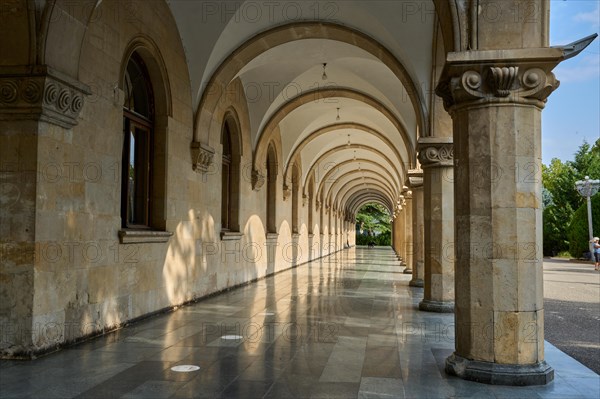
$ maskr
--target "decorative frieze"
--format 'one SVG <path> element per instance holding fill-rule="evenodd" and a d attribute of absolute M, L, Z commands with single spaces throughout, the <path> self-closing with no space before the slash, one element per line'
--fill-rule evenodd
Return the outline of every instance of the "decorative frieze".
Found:
<path fill-rule="evenodd" d="M 454 156 L 454 152 L 452 138 L 448 137 L 424 137 L 419 139 L 417 147 L 419 161 L 421 164 L 422 168 L 446 166 L 453 166 Z"/>
<path fill-rule="evenodd" d="M 66 128 L 71 128 L 76 125 L 79 114 L 84 104 L 84 96 L 91 94 L 89 87 L 46 66 L 34 66 L 36 67 L 0 68 L 0 120 L 24 120 L 29 119 L 45 121 Z"/>
<path fill-rule="evenodd" d="M 202 143 L 198 142 L 192 142 L 191 147 L 192 159 L 192 163 L 193 169 L 197 172 L 207 172 L 212 164 L 215 152 L 212 148 Z"/>

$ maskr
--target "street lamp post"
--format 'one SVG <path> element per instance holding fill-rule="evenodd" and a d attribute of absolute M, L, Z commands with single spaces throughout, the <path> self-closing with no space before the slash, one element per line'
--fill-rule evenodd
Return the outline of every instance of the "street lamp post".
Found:
<path fill-rule="evenodd" d="M 600 180 L 592 180 L 586 175 L 584 181 L 575 181 L 576 188 L 580 195 L 586 197 L 587 201 L 588 228 L 589 234 L 589 241 L 590 255 L 592 260 L 594 260 L 593 249 L 593 241 L 592 243 L 593 235 L 592 214 L 591 201 L 591 197 L 597 193 L 600 187 Z"/>

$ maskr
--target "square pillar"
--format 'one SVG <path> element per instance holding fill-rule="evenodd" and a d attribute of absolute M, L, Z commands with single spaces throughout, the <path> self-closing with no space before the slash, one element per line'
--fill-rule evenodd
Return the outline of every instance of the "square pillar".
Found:
<path fill-rule="evenodd" d="M 425 137 L 420 139 L 418 143 L 419 159 L 424 172 L 424 237 L 425 249 L 424 298 L 419 304 L 419 310 L 447 313 L 454 310 L 454 187 L 453 168 L 453 152 L 452 137 Z"/>
<path fill-rule="evenodd" d="M 402 242 L 402 248 L 404 252 L 404 262 L 406 265 L 403 274 L 412 274 L 413 256 L 413 224 L 412 220 L 413 212 L 412 210 L 413 206 L 412 193 L 409 188 L 405 186 L 403 190 L 404 200 L 404 207 L 403 211 L 405 219 L 405 229 L 404 238 Z"/>
<path fill-rule="evenodd" d="M 477 51 L 450 54 L 437 93 L 442 96 L 453 121 L 455 157 L 456 271 L 456 351 L 446 362 L 446 371 L 464 378 L 486 383 L 512 385 L 534 385 L 545 384 L 553 379 L 553 371 L 544 360 L 544 332 L 542 249 L 541 114 L 546 98 L 559 84 L 550 70 L 560 62 L 562 52 L 557 48 L 506 50 L 502 52 Z"/>
<path fill-rule="evenodd" d="M 408 171 L 409 181 L 409 186 L 412 192 L 412 232 L 413 236 L 412 247 L 412 278 L 408 285 L 415 287 L 424 287 L 424 220 L 423 205 L 424 201 L 423 188 L 423 171 L 418 169 Z"/>

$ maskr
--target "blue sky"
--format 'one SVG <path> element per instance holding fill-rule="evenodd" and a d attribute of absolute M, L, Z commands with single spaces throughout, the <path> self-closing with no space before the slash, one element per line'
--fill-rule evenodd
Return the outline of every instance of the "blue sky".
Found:
<path fill-rule="evenodd" d="M 542 114 L 542 158 L 544 164 L 548 164 L 552 158 L 558 158 L 564 161 L 573 159 L 573 155 L 585 138 L 590 144 L 600 138 L 600 36 L 589 47 L 576 57 L 565 61 L 555 68 L 554 73 L 561 83 L 559 88 L 549 97 L 546 107 Z M 550 46 L 566 44 L 600 31 L 600 16 L 599 12 L 600 0 L 551 0 L 550 32 Z"/>

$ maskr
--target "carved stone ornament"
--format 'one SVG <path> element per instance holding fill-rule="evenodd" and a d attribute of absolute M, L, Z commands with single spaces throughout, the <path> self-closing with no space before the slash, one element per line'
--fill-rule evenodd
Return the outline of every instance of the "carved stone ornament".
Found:
<path fill-rule="evenodd" d="M 292 189 L 286 184 L 285 185 L 284 183 L 282 193 L 283 191 L 283 200 L 286 201 L 290 198 L 292 193 Z"/>
<path fill-rule="evenodd" d="M 197 142 L 192 142 L 191 147 L 192 159 L 192 163 L 193 169 L 197 172 L 207 172 L 212 164 L 215 151 L 207 145 Z"/>
<path fill-rule="evenodd" d="M 71 128 L 76 125 L 79 114 L 84 104 L 84 98 L 92 93 L 88 86 L 46 66 L 42 65 L 31 67 L 0 67 L 0 120 L 24 120 L 29 119 L 45 121 L 66 128 Z"/>
<path fill-rule="evenodd" d="M 418 152 L 418 158 L 422 168 L 446 166 L 453 166 L 454 158 L 454 152 L 452 140 L 451 138 L 446 138 L 427 137 L 419 139 L 417 148 Z"/>
<path fill-rule="evenodd" d="M 481 71 L 469 70 L 464 72 L 460 75 L 438 85 L 436 93 L 442 97 L 447 110 L 451 111 L 453 106 L 458 106 L 472 103 L 489 102 L 508 102 L 532 104 L 542 107 L 547 97 L 559 86 L 559 82 L 555 77 L 553 73 L 539 68 L 532 68 L 522 71 L 518 66 L 498 67 L 487 67 Z"/>
<path fill-rule="evenodd" d="M 436 94 L 443 98 L 445 109 L 450 112 L 464 106 L 477 105 L 487 103 L 513 103 L 534 105 L 542 108 L 548 96 L 559 86 L 559 82 L 552 73 L 552 69 L 567 56 L 563 48 L 533 48 L 525 49 L 506 50 L 502 52 L 488 50 L 453 53 L 449 53 L 445 67 L 436 90 Z"/>
<path fill-rule="evenodd" d="M 408 170 L 408 184 L 412 189 L 420 187 L 423 185 L 423 170 L 421 169 L 410 169 L 412 170 Z"/>
<path fill-rule="evenodd" d="M 308 195 L 304 194 L 303 193 L 302 200 L 302 205 L 303 207 L 306 206 L 310 198 Z"/>
<path fill-rule="evenodd" d="M 255 169 L 252 170 L 251 178 L 252 188 L 254 191 L 258 191 L 261 189 L 265 182 L 265 173 Z"/>

